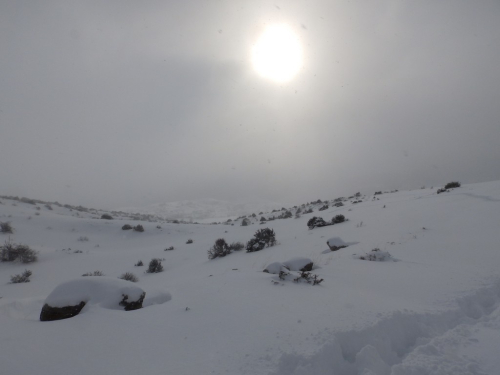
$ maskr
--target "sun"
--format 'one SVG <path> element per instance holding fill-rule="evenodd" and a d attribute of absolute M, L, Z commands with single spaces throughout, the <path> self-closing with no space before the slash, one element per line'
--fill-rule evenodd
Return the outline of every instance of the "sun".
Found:
<path fill-rule="evenodd" d="M 296 76 L 302 66 L 302 47 L 299 39 L 289 26 L 285 24 L 269 25 L 258 39 L 252 50 L 252 64 L 257 73 L 263 77 L 279 82 L 285 82 L 289 81 Z"/>

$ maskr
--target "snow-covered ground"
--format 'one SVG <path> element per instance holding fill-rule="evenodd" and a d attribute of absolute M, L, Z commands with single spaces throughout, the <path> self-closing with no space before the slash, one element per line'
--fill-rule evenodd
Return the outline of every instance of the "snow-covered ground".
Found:
<path fill-rule="evenodd" d="M 261 216 L 268 218 L 282 213 L 257 215 L 248 226 L 241 226 L 241 220 L 232 221 L 233 225 L 180 224 L 99 219 L 97 215 L 58 206 L 53 208 L 0 198 L 0 222 L 10 221 L 14 234 L 0 234 L 0 240 L 26 244 L 39 252 L 37 263 L 0 262 L 0 374 L 121 374 L 264 374 L 271 375 L 308 374 L 413 375 L 436 374 L 500 374 L 500 226 L 500 181 L 463 186 L 438 195 L 435 188 L 345 199 L 341 208 L 328 203 L 329 208 L 295 217 L 257 224 Z M 139 279 L 137 286 L 146 291 L 145 308 L 128 312 L 105 308 L 99 304 L 88 304 L 77 317 L 59 321 L 41 322 L 39 316 L 44 301 L 58 285 L 96 271 L 114 279 L 126 272 L 133 272 Z M 225 257 L 208 260 L 207 251 L 218 238 L 246 243 L 259 228 L 273 228 L 280 244 L 255 252 L 237 251 Z M 314 260 L 313 273 L 323 280 L 318 286 L 263 271 L 272 262 L 286 263 L 298 257 Z M 306 222 L 315 215 L 328 220 L 342 213 L 349 221 L 309 230 Z M 376 248 L 393 255 L 389 261 L 370 261 L 358 259 Z M 10 276 L 32 270 L 31 283 L 9 284 Z M 161 258 L 164 269 L 162 273 L 145 273 L 151 258 Z M 126 223 L 144 225 L 144 233 L 120 229 Z M 332 252 L 326 242 L 332 239 L 348 246 Z M 141 259 L 145 266 L 134 266 Z"/>

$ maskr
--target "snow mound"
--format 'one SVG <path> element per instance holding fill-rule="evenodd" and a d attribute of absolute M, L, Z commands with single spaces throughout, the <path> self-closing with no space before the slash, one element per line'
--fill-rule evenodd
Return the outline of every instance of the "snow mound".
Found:
<path fill-rule="evenodd" d="M 343 246 L 349 246 L 349 243 L 344 242 L 340 237 L 333 237 L 329 239 L 328 239 L 327 243 L 330 247 L 334 246 L 338 247 Z"/>
<path fill-rule="evenodd" d="M 275 274 L 279 274 L 282 270 L 283 272 L 292 271 L 302 271 L 300 270 L 308 271 L 312 270 L 313 266 L 313 262 L 311 259 L 303 257 L 296 257 L 282 263 L 280 262 L 274 262 L 268 265 L 264 270 L 264 272 Z"/>
<path fill-rule="evenodd" d="M 46 299 L 44 303 L 52 307 L 58 307 L 73 306 L 77 305 L 83 301 L 87 304 L 97 305 L 104 308 L 111 309 L 118 309 L 123 310 L 123 307 L 118 304 L 122 301 L 124 295 L 128 296 L 128 300 L 133 301 L 138 301 L 145 291 L 128 281 L 108 277 L 98 276 L 94 277 L 90 276 L 80 279 L 71 280 L 57 286 L 49 295 Z"/>
<path fill-rule="evenodd" d="M 171 294 L 165 291 L 161 290 L 155 290 L 151 291 L 148 289 L 147 295 L 143 303 L 143 308 L 150 306 L 162 304 L 169 301 L 172 297 Z"/>
<path fill-rule="evenodd" d="M 305 270 L 311 270 L 313 265 L 313 261 L 311 259 L 303 257 L 296 257 L 282 263 L 288 269 L 292 271 L 299 271 L 304 269 L 305 268 L 310 268 Z"/>
<path fill-rule="evenodd" d="M 284 267 L 283 263 L 278 262 L 274 262 L 270 264 L 264 269 L 264 273 L 265 272 L 273 274 L 278 274 L 282 271 L 286 271 L 288 270 Z"/>

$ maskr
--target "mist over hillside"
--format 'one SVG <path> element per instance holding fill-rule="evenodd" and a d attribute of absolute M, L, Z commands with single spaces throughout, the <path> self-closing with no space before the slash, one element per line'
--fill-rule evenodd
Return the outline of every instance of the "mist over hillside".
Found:
<path fill-rule="evenodd" d="M 264 202 L 260 201 L 248 202 L 231 202 L 222 200 L 210 199 L 201 199 L 203 200 L 169 202 L 154 204 L 142 207 L 128 207 L 119 209 L 122 211 L 143 214 L 151 214 L 156 216 L 163 217 L 168 220 L 197 221 L 197 222 L 210 221 L 218 221 L 232 217 L 247 215 L 254 213 L 265 212 L 281 208 L 277 203 Z"/>

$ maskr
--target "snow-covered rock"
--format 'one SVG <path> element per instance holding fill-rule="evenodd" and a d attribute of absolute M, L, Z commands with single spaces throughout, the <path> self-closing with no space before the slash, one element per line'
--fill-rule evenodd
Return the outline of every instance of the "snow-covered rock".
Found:
<path fill-rule="evenodd" d="M 330 238 L 327 242 L 327 244 L 332 251 L 336 251 L 342 248 L 349 246 L 349 244 L 345 242 L 339 237 L 332 237 L 334 238 Z"/>
<path fill-rule="evenodd" d="M 310 258 L 300 257 L 295 257 L 285 262 L 283 262 L 283 265 L 288 269 L 292 271 L 311 271 L 313 266 L 313 262 Z"/>
<path fill-rule="evenodd" d="M 110 309 L 133 310 L 142 308 L 142 303 L 146 293 L 140 288 L 125 280 L 111 278 L 98 276 L 72 280 L 66 282 L 56 287 L 45 300 L 40 316 L 41 321 L 57 320 L 69 318 L 79 314 L 86 304 L 98 305 L 104 308 Z"/>
<path fill-rule="evenodd" d="M 281 271 L 285 272 L 290 271 L 311 271 L 313 266 L 313 262 L 311 259 L 303 257 L 296 257 L 282 263 L 280 262 L 274 262 L 268 265 L 264 270 L 264 272 L 275 274 L 279 274 Z"/>

